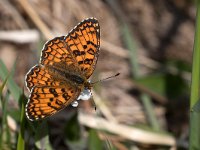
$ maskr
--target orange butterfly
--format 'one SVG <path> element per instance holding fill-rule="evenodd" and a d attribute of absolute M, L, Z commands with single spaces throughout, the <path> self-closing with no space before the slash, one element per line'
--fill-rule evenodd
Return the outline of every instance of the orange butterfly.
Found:
<path fill-rule="evenodd" d="M 39 64 L 36 65 L 30 69 L 26 76 L 25 81 L 27 87 L 31 94 L 30 94 L 28 102 L 26 105 L 26 114 L 28 119 L 32 121 L 42 119 L 52 115 L 64 108 L 71 103 L 76 100 L 81 98 L 80 95 L 85 90 L 90 92 L 92 85 L 88 80 L 92 74 L 95 68 L 97 61 L 99 53 L 100 45 L 100 27 L 97 19 L 93 18 L 89 18 L 82 21 L 69 32 L 67 36 L 56 37 L 45 44 L 42 50 Z"/>

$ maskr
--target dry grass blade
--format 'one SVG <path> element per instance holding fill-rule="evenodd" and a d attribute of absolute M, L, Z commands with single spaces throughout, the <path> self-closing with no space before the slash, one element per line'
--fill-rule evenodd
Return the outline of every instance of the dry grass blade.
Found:
<path fill-rule="evenodd" d="M 15 120 L 9 115 L 7 115 L 7 120 L 9 128 L 13 131 L 17 131 L 17 124 Z"/>
<path fill-rule="evenodd" d="M 5 0 L 1 0 L 0 2 L 0 6 L 1 5 L 6 8 L 4 9 L 7 10 L 11 15 L 12 13 L 12 15 L 14 19 L 13 19 L 18 26 L 22 29 L 28 29 L 28 26 L 26 22 L 16 8 L 16 7 L 13 6 L 9 1 Z"/>
<path fill-rule="evenodd" d="M 151 132 L 136 128 L 127 126 L 125 125 L 119 124 L 112 122 L 110 122 L 102 118 L 94 116 L 81 113 L 80 113 L 78 117 L 80 123 L 84 125 L 92 128 L 105 130 L 111 132 L 111 133 L 119 135 L 133 141 L 145 144 L 146 144 L 167 145 L 173 147 L 175 146 L 176 142 L 174 138 L 174 137 L 167 135 L 160 134 Z"/>
<path fill-rule="evenodd" d="M 101 40 L 101 48 L 111 53 L 116 55 L 117 56 L 124 58 L 128 58 L 129 56 L 129 51 L 126 49 L 115 45 L 111 43 L 104 40 Z"/>
<path fill-rule="evenodd" d="M 17 30 L 13 31 L 14 30 L 10 31 L 0 31 L 0 40 L 13 42 L 18 43 L 30 43 L 35 42 L 39 40 L 39 32 L 36 30 Z"/>
<path fill-rule="evenodd" d="M 53 35 L 52 35 L 50 30 L 46 25 L 41 19 L 38 14 L 34 10 L 28 2 L 27 0 L 20 0 L 18 1 L 27 13 L 32 20 L 40 30 L 42 32 L 46 39 L 50 39 L 53 38 Z"/>

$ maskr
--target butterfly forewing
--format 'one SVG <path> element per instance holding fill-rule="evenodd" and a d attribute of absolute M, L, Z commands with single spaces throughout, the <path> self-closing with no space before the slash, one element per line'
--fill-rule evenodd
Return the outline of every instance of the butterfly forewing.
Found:
<path fill-rule="evenodd" d="M 62 36 L 61 37 L 57 37 L 49 41 L 44 45 L 41 56 L 40 61 L 41 64 L 46 65 L 50 65 L 54 66 L 56 64 L 64 62 L 65 64 L 69 66 L 70 65 L 75 65 L 74 62 L 74 61 L 69 51 L 67 50 L 66 45 L 64 39 L 66 37 Z"/>
<path fill-rule="evenodd" d="M 72 54 L 75 61 L 78 65 L 81 71 L 85 76 L 87 78 L 89 78 L 93 72 L 94 71 L 97 60 L 99 54 L 100 42 L 100 29 L 98 21 L 95 19 L 87 19 L 89 20 L 85 20 L 79 24 L 66 36 L 65 41 L 67 45 L 68 49 L 68 51 Z"/>

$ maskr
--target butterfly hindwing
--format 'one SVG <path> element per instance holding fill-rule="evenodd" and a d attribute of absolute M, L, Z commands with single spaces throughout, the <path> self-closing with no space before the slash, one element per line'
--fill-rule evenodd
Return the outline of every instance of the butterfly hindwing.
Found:
<path fill-rule="evenodd" d="M 38 120 L 52 115 L 64 108 L 68 105 L 75 99 L 76 99 L 79 94 L 80 94 L 80 90 L 76 88 L 70 87 L 64 86 L 66 87 L 58 87 L 40 86 L 35 86 L 31 91 L 28 102 L 26 106 L 26 113 L 28 118 L 33 121 L 34 120 Z"/>

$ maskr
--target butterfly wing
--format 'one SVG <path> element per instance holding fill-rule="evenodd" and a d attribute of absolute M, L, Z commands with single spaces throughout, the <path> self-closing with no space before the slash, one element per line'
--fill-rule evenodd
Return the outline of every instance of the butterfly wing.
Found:
<path fill-rule="evenodd" d="M 82 75 L 86 78 L 89 78 L 93 72 L 98 58 L 100 45 L 100 29 L 99 24 L 97 20 L 93 18 L 89 18 L 85 20 L 84 20 L 77 25 L 73 30 L 71 30 L 67 36 L 57 37 L 47 42 L 44 46 L 41 57 L 40 62 L 41 64 L 46 65 L 50 65 L 55 66 L 58 68 L 64 67 L 65 68 L 72 68 L 77 69 L 76 73 L 77 72 Z"/>
<path fill-rule="evenodd" d="M 52 115 L 61 110 L 71 103 L 80 93 L 80 92 L 81 91 L 76 88 L 74 88 L 69 85 L 61 86 L 62 87 L 44 86 L 34 86 L 31 91 L 28 102 L 26 105 L 26 114 L 29 120 L 33 121 L 42 119 Z"/>
<path fill-rule="evenodd" d="M 99 24 L 97 20 L 93 18 L 90 18 L 85 20 L 80 23 L 65 37 L 65 41 L 67 45 L 68 49 L 73 55 L 81 71 L 86 76 L 84 77 L 89 78 L 93 72 L 95 68 L 96 63 L 98 58 L 100 46 L 100 28 Z"/>
<path fill-rule="evenodd" d="M 69 66 L 71 65 L 75 65 L 74 62 L 74 60 L 70 52 L 67 50 L 66 45 L 64 39 L 66 37 L 62 36 L 60 37 L 55 37 L 55 38 L 51 40 L 46 43 L 45 44 L 43 48 L 40 60 L 40 62 L 42 65 L 46 65 L 55 66 L 60 63 L 67 63 L 65 64 Z"/>
<path fill-rule="evenodd" d="M 28 73 L 27 73 L 25 81 L 28 89 L 31 93 L 27 104 L 26 107 L 26 113 L 27 117 L 31 120 L 36 120 L 44 118 L 52 115 L 67 106 L 79 96 L 81 91 L 82 90 L 80 86 L 75 86 L 73 82 L 70 82 L 70 80 L 66 80 L 62 75 L 56 74 L 55 75 L 55 70 L 52 70 L 46 66 L 44 66 L 39 64 L 32 67 Z"/>
<path fill-rule="evenodd" d="M 58 86 L 61 84 L 58 81 L 54 80 L 53 75 L 53 73 L 49 70 L 43 66 L 38 64 L 39 65 L 36 65 L 30 69 L 28 73 L 26 75 L 25 80 L 26 86 L 30 92 L 31 90 L 34 86 L 42 85 L 45 86 Z"/>

